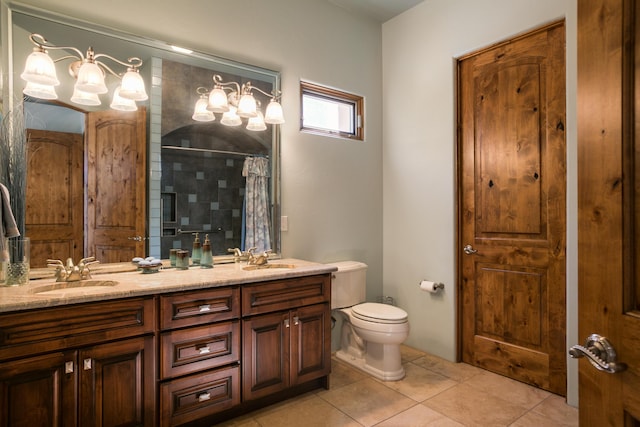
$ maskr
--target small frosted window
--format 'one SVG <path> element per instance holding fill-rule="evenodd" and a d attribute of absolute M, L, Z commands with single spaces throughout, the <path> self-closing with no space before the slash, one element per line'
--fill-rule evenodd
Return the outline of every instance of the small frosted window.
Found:
<path fill-rule="evenodd" d="M 301 130 L 309 132 L 354 139 L 363 140 L 363 98 L 359 96 L 318 85 L 305 82 L 301 82 L 301 97 L 302 111 Z"/>

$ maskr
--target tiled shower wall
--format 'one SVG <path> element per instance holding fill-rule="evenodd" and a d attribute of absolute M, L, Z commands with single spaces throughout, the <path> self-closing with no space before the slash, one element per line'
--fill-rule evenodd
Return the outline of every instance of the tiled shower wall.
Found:
<path fill-rule="evenodd" d="M 161 185 L 163 201 L 161 252 L 163 258 L 168 257 L 169 248 L 191 249 L 194 237 L 192 232 L 199 232 L 200 241 L 204 242 L 205 234 L 209 234 L 213 255 L 228 254 L 227 249 L 240 247 L 242 222 L 241 207 L 243 202 L 245 182 L 242 172 L 244 157 L 238 156 L 226 157 L 208 152 L 163 149 L 162 158 L 162 174 Z M 168 137 L 163 137 L 163 144 L 181 147 L 190 147 L 190 140 L 171 141 Z"/>

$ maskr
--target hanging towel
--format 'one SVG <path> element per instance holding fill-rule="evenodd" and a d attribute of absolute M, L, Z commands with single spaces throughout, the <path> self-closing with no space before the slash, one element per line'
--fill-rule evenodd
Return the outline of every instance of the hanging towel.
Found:
<path fill-rule="evenodd" d="M 0 212 L 1 216 L 0 225 L 0 262 L 5 262 L 9 260 L 9 256 L 6 244 L 6 238 L 21 236 L 16 224 L 15 218 L 12 212 L 10 203 L 9 192 L 6 186 L 0 183 Z"/>

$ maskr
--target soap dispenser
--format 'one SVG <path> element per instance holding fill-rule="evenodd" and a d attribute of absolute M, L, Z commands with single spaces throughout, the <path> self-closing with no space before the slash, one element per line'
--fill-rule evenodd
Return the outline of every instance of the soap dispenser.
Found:
<path fill-rule="evenodd" d="M 209 240 L 208 234 L 205 235 L 205 240 L 202 246 L 202 255 L 200 263 L 201 268 L 213 268 L 213 261 L 210 241 Z"/>
<path fill-rule="evenodd" d="M 200 264 L 201 259 L 202 255 L 202 249 L 200 241 L 198 235 L 198 233 L 194 233 L 195 237 L 194 242 L 193 240 L 192 256 L 191 256 L 193 264 Z"/>

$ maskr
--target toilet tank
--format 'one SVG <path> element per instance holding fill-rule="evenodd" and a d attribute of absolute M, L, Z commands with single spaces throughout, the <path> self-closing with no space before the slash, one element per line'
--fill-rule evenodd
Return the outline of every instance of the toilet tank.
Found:
<path fill-rule="evenodd" d="M 327 264 L 338 268 L 338 270 L 332 273 L 331 296 L 331 308 L 339 308 L 350 307 L 365 301 L 366 297 L 366 275 L 367 265 L 363 263 L 355 261 L 341 261 Z"/>

